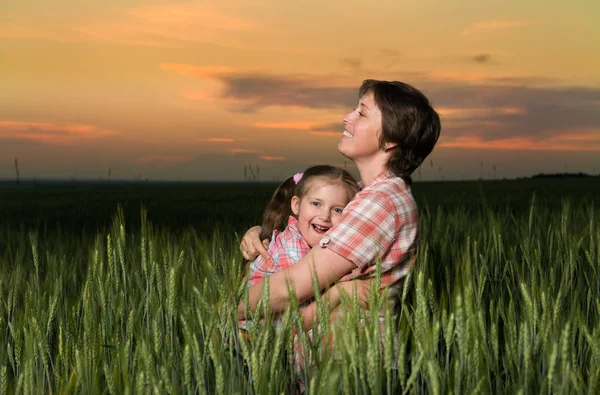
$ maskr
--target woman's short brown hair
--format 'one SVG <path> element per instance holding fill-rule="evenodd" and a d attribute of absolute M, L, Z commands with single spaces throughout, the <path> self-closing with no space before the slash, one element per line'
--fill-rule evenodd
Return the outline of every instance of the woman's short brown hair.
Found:
<path fill-rule="evenodd" d="M 382 81 L 369 79 L 364 81 L 359 90 L 359 98 L 369 94 L 373 94 L 374 100 L 382 115 L 382 132 L 380 136 L 380 149 L 386 149 L 386 144 L 395 143 L 395 147 L 389 148 L 393 151 L 386 168 L 395 175 L 401 177 L 410 184 L 410 176 L 421 164 L 433 149 L 439 137 L 441 129 L 440 119 L 437 113 L 432 107 L 427 97 L 414 87 L 398 81 Z"/>

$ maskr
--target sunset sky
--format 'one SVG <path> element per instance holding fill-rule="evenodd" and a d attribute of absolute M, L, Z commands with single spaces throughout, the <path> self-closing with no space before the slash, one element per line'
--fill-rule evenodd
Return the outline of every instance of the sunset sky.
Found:
<path fill-rule="evenodd" d="M 442 135 L 432 155 L 415 175 L 416 180 L 518 177 L 541 172 L 600 172 L 600 1 L 398 1 L 312 0 L 308 1 L 234 0 L 178 2 L 133 0 L 5 0 L 0 2 L 0 179 L 15 178 L 14 162 L 17 157 L 22 178 L 48 178 L 107 179 L 110 168 L 111 179 L 192 180 L 243 180 L 245 165 L 259 166 L 262 180 L 283 179 L 315 163 L 345 164 L 336 147 L 343 129 L 340 117 L 358 103 L 357 89 L 366 78 L 398 80 L 414 85 L 427 95 L 442 118 Z"/>

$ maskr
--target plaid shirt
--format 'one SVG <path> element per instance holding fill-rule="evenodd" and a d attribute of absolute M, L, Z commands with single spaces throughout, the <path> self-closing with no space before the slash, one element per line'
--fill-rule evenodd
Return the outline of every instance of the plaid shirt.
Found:
<path fill-rule="evenodd" d="M 266 262 L 260 255 L 255 261 L 250 264 L 248 285 L 249 287 L 260 282 L 265 278 L 296 263 L 309 252 L 310 247 L 300 232 L 298 221 L 295 217 L 290 216 L 288 220 L 288 225 L 283 232 L 276 230 L 273 233 L 268 249 L 271 259 Z"/>
<path fill-rule="evenodd" d="M 416 257 L 418 237 L 418 214 L 416 204 L 409 187 L 402 179 L 384 172 L 369 185 L 359 192 L 343 211 L 341 222 L 332 228 L 320 241 L 319 246 L 326 248 L 351 261 L 358 267 L 339 281 L 346 281 L 359 278 L 373 278 L 376 274 L 376 261 L 381 259 L 382 269 L 382 287 L 389 287 L 389 296 L 395 296 L 401 287 L 403 278 L 414 263 Z"/>

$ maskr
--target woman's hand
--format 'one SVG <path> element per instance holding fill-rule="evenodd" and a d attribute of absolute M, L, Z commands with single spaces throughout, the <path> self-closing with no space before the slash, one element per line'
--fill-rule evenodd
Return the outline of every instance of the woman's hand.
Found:
<path fill-rule="evenodd" d="M 357 279 L 337 283 L 321 296 L 322 303 L 328 303 L 332 322 L 340 315 L 339 311 L 333 312 L 338 309 L 341 304 L 342 292 L 351 298 L 356 294 L 359 304 L 363 308 L 368 309 L 368 298 L 370 291 L 370 281 L 373 279 Z M 317 301 L 314 301 L 307 306 L 300 309 L 300 313 L 303 317 L 305 330 L 311 329 L 314 320 L 318 314 L 318 306 Z"/>
<path fill-rule="evenodd" d="M 267 250 L 269 245 L 269 240 L 267 239 L 261 241 L 259 235 L 260 235 L 261 227 L 259 226 L 254 226 L 247 231 L 244 236 L 241 242 L 240 246 L 240 250 L 244 258 L 249 261 L 253 261 L 255 259 L 260 255 L 266 260 L 269 260 L 271 258 Z"/>

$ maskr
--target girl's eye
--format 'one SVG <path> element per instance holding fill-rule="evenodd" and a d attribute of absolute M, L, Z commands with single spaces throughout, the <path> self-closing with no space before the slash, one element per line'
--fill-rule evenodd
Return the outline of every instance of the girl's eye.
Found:
<path fill-rule="evenodd" d="M 317 207 L 319 206 L 319 203 L 317 202 L 312 202 L 311 204 Z"/>
<path fill-rule="evenodd" d="M 341 214 L 343 211 L 343 209 L 339 208 L 335 208 L 334 211 L 336 213 Z"/>

